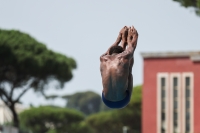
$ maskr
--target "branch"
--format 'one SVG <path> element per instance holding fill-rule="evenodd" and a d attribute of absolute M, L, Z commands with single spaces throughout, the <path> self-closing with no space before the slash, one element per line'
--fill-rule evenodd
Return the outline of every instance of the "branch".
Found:
<path fill-rule="evenodd" d="M 4 89 L 2 88 L 0 88 L 0 93 L 1 93 L 5 96 L 8 101 L 10 101 L 11 100 L 7 94 L 6 93 Z"/>
<path fill-rule="evenodd" d="M 13 93 L 15 86 L 15 85 L 14 83 L 11 89 L 10 96 L 11 100 L 12 99 Z"/>
<path fill-rule="evenodd" d="M 30 89 L 32 88 L 31 85 L 33 82 L 34 84 L 34 79 L 33 78 L 28 81 L 32 83 L 29 84 L 28 82 L 29 85 L 27 85 L 27 88 L 23 90 L 21 94 L 18 96 L 16 100 L 14 100 L 14 104 L 15 103 L 19 102 L 20 98 Z"/>
<path fill-rule="evenodd" d="M 9 106 L 8 104 L 8 100 L 7 102 L 3 97 L 3 95 L 0 95 L 0 97 L 4 103 L 8 106 Z"/>
<path fill-rule="evenodd" d="M 14 102 L 17 103 L 15 102 L 19 102 L 19 99 L 30 89 L 32 88 L 29 86 L 24 90 L 22 92 Z"/>

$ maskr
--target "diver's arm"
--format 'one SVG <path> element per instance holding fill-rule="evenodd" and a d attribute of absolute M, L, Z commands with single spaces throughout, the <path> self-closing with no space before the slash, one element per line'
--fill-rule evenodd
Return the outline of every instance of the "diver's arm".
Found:
<path fill-rule="evenodd" d="M 133 54 L 136 48 L 137 44 L 138 37 L 138 33 L 136 29 L 132 26 L 133 27 L 129 27 L 128 34 L 127 43 L 128 41 L 128 48 L 125 50 L 129 52 L 127 53 L 131 53 L 133 56 Z"/>

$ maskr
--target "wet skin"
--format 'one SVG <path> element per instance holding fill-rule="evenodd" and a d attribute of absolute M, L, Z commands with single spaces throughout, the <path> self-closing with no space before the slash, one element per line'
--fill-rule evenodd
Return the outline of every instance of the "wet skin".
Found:
<path fill-rule="evenodd" d="M 132 69 L 133 64 L 134 60 L 133 55 L 137 44 L 138 34 L 134 27 L 129 27 L 128 29 L 125 25 L 121 30 L 114 44 L 109 48 L 107 52 L 100 57 L 100 63 L 101 61 L 100 68 L 102 78 L 103 90 L 103 94 L 106 99 L 110 101 L 119 101 L 125 98 L 126 96 L 126 90 L 128 89 L 131 95 L 132 90 L 133 86 Z M 112 46 L 118 46 L 121 41 L 121 47 L 125 50 L 121 53 L 115 53 L 111 55 L 109 55 L 109 51 Z"/>

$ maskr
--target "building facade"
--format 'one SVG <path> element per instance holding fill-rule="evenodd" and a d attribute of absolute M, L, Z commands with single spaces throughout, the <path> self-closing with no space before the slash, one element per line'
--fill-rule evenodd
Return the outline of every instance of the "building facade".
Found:
<path fill-rule="evenodd" d="M 8 107 L 3 103 L 4 102 L 0 100 L 0 125 L 3 125 L 4 124 L 12 121 L 12 114 Z"/>
<path fill-rule="evenodd" d="M 142 118 L 142 133 L 200 133 L 200 52 L 170 52 L 168 53 L 142 53 L 143 61 L 144 64 L 143 79 Z"/>
<path fill-rule="evenodd" d="M 13 118 L 12 114 L 9 108 L 5 105 L 3 101 L 0 100 L 0 125 L 3 125 L 7 123 L 12 122 L 12 118 Z M 19 113 L 25 110 L 25 109 L 29 109 L 26 107 L 25 107 L 21 104 L 16 104 L 15 108 L 17 113 Z"/>

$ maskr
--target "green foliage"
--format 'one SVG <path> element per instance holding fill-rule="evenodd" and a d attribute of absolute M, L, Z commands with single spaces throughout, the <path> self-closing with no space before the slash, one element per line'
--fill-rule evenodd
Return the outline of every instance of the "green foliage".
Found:
<path fill-rule="evenodd" d="M 54 133 L 69 132 L 78 133 L 82 132 L 87 133 L 121 133 L 124 126 L 127 126 L 129 132 L 140 133 L 141 131 L 141 112 L 142 86 L 136 86 L 133 90 L 132 97 L 130 103 L 125 108 L 121 109 L 106 111 L 90 115 L 85 119 L 83 114 L 79 112 L 72 109 L 64 109 L 59 107 L 49 106 L 36 108 L 32 108 L 20 114 L 20 119 L 22 123 L 22 127 L 25 127 L 32 130 L 33 132 L 42 133 Z M 68 96 L 63 96 L 68 98 L 72 97 L 72 95 Z"/>
<path fill-rule="evenodd" d="M 53 78 L 59 80 L 62 86 L 64 82 L 71 80 L 72 76 L 71 70 L 75 68 L 76 68 L 76 64 L 74 60 L 71 58 L 69 58 L 64 55 L 54 52 L 50 50 L 43 44 L 37 41 L 33 38 L 27 34 L 23 33 L 19 31 L 11 30 L 0 30 L 0 63 L 1 69 L 0 74 L 0 81 L 17 82 L 17 83 L 16 87 L 20 87 L 26 80 L 30 79 L 30 77 L 34 77 L 36 79 L 32 87 L 35 87 L 35 89 L 40 88 L 50 80 Z"/>
<path fill-rule="evenodd" d="M 95 114 L 92 115 L 87 118 L 86 121 L 93 129 L 94 131 L 94 133 L 121 133 L 122 131 L 123 126 L 128 126 L 130 132 L 141 132 L 141 94 L 142 88 L 141 86 L 137 86 L 135 87 L 134 87 L 131 100 L 128 106 L 122 109 L 115 110 L 103 112 Z"/>
<path fill-rule="evenodd" d="M 85 114 L 88 115 L 94 113 L 99 112 L 100 108 L 101 101 L 101 97 L 97 94 L 93 92 L 89 91 L 85 92 L 81 92 L 73 94 L 74 95 L 67 95 L 62 97 L 67 100 L 67 107 L 69 108 L 73 108 L 81 111 Z"/>
<path fill-rule="evenodd" d="M 102 100 L 101 99 L 100 110 L 101 111 L 106 111 L 113 110 L 113 109 L 108 107 L 104 104 Z"/>
<path fill-rule="evenodd" d="M 55 100 L 53 99 L 60 97 L 57 95 L 49 95 L 47 96 L 46 94 L 45 98 L 48 100 L 51 99 Z"/>
<path fill-rule="evenodd" d="M 36 133 L 58 133 L 67 132 L 80 133 L 81 131 L 85 131 L 89 133 L 90 129 L 91 130 L 87 124 L 83 122 L 84 118 L 84 116 L 81 112 L 71 109 L 62 108 L 56 107 L 44 106 L 40 106 L 42 107 L 35 108 L 31 108 L 27 110 L 26 110 L 20 114 L 21 126 L 21 127 L 25 127 Z"/>
<path fill-rule="evenodd" d="M 186 8 L 190 7 L 194 7 L 195 9 L 196 14 L 199 16 L 200 16 L 200 0 L 172 0 L 178 2 L 182 5 L 181 6 L 187 7 Z"/>
<path fill-rule="evenodd" d="M 94 133 L 94 131 L 89 125 L 89 124 L 84 121 L 81 122 L 77 124 L 74 124 L 72 129 L 71 127 L 72 131 L 71 129 L 70 133 Z"/>
<path fill-rule="evenodd" d="M 49 88 L 48 85 L 53 80 L 57 81 L 55 88 L 63 88 L 65 82 L 69 81 L 72 77 L 72 70 L 76 68 L 76 64 L 75 60 L 64 55 L 54 52 L 50 50 L 43 44 L 37 41 L 29 35 L 15 30 L 4 30 L 0 29 L 0 97 L 4 102 L 11 110 L 13 117 L 14 126 L 18 127 L 19 121 L 14 107 L 16 103 L 20 103 L 20 99 L 29 89 L 33 89 L 38 92 L 45 94 L 45 90 Z M 21 93 L 16 94 L 15 91 L 19 89 Z M 15 98 L 13 95 L 15 92 Z"/>

